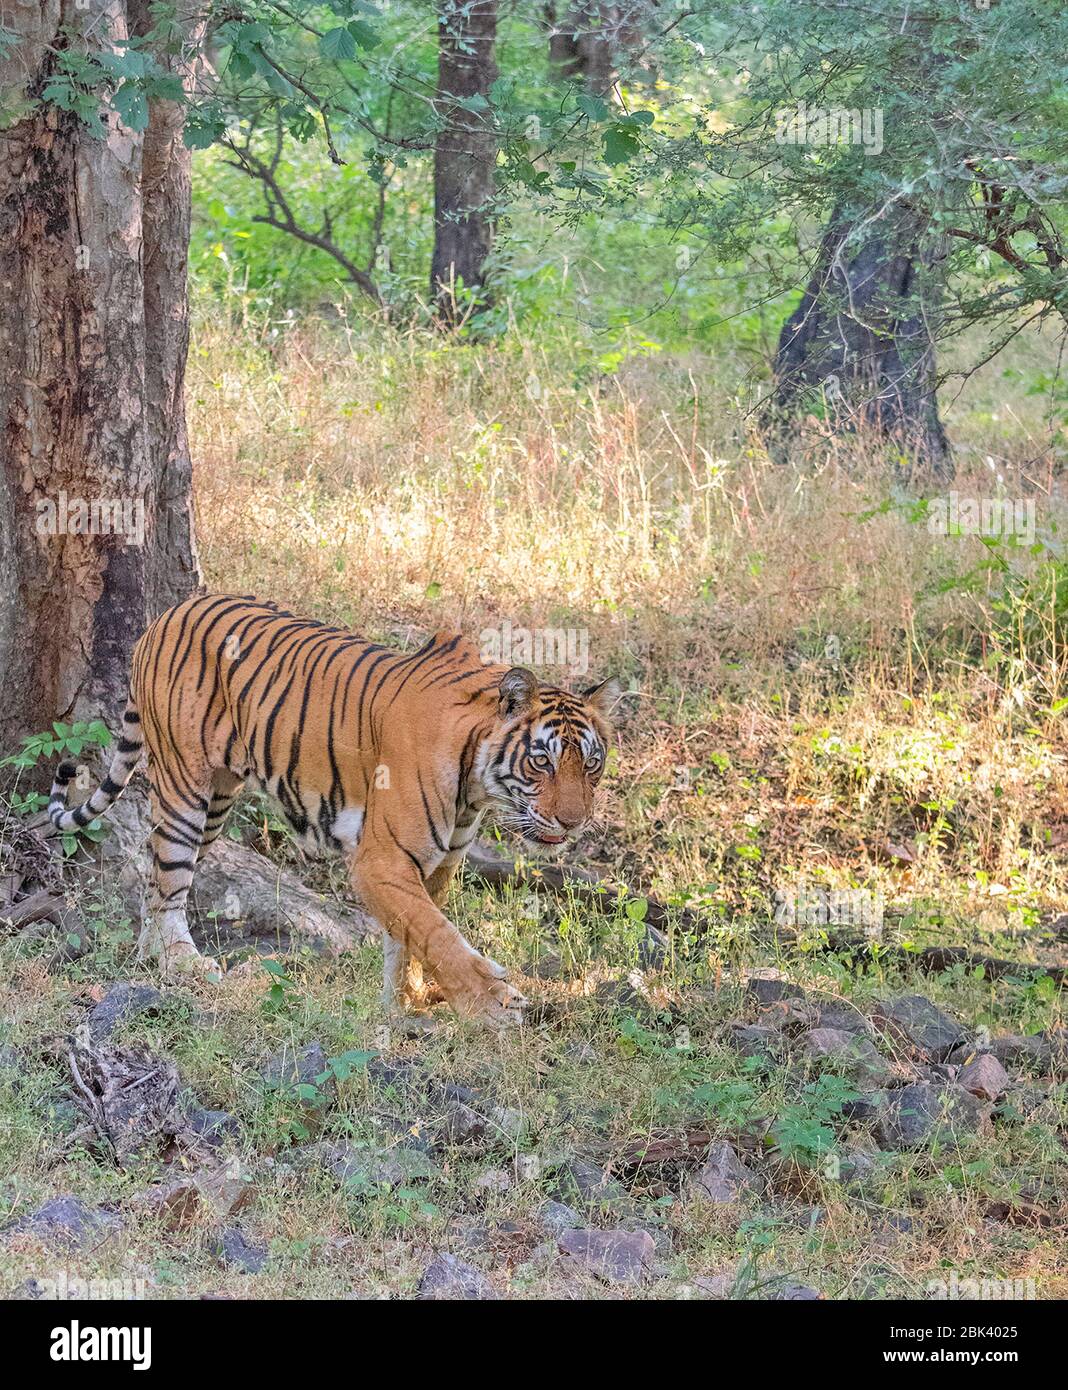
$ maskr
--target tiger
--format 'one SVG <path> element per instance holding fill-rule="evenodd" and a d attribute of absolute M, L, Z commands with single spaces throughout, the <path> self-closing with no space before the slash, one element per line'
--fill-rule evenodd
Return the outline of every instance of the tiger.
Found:
<path fill-rule="evenodd" d="M 453 879 L 487 812 L 531 845 L 559 845 L 588 825 L 613 734 L 612 713 L 621 693 L 618 681 L 610 678 L 577 694 L 540 682 L 530 669 L 486 662 L 472 641 L 443 630 L 409 654 L 248 596 L 202 595 L 185 600 L 156 617 L 135 645 L 120 737 L 105 777 L 81 805 L 68 809 L 68 790 L 79 769 L 67 760 L 55 772 L 48 815 L 57 832 L 74 832 L 109 810 L 144 758 L 149 786 L 151 869 L 146 913 L 138 941 L 138 955 L 168 974 L 191 969 L 218 977 L 218 963 L 200 953 L 190 934 L 186 906 L 196 863 L 220 835 L 236 797 L 248 785 L 274 799 L 299 843 L 312 853 L 344 854 L 352 893 L 381 930 L 384 947 L 382 1005 L 392 1015 L 420 1005 L 434 992 L 458 1013 L 499 1030 L 520 1024 L 527 1002 L 502 966 L 474 948 L 442 911 Z"/>

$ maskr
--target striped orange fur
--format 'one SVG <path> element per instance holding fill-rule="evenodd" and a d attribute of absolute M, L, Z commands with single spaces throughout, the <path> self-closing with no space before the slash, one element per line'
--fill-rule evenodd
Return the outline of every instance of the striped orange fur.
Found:
<path fill-rule="evenodd" d="M 487 810 L 533 842 L 556 843 L 588 822 L 610 735 L 608 715 L 619 688 L 608 681 L 579 695 L 541 684 L 528 669 L 486 664 L 463 636 L 440 632 L 416 653 L 405 654 L 249 597 L 204 596 L 181 603 L 157 618 L 136 644 L 122 732 L 108 775 L 83 806 L 67 809 L 67 791 L 77 769 L 65 763 L 58 771 L 49 808 L 52 821 L 61 832 L 88 824 L 119 796 L 144 755 L 150 784 L 152 879 L 141 953 L 159 958 L 164 969 L 206 966 L 189 935 L 185 905 L 197 860 L 219 835 L 232 804 L 246 782 L 270 793 L 305 848 L 345 854 L 355 895 L 384 930 L 386 1000 L 391 1007 L 416 991 L 422 965 L 454 1008 L 498 1027 L 520 1021 L 524 999 L 507 981 L 504 970 L 470 946 L 441 910 L 451 881 Z"/>

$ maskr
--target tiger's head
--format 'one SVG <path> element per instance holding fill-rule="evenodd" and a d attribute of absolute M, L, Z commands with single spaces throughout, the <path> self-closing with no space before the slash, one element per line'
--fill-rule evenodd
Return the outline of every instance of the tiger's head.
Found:
<path fill-rule="evenodd" d="M 612 678 L 579 694 L 540 684 L 532 672 L 519 666 L 508 671 L 499 682 L 497 722 L 490 738 L 481 780 L 500 822 L 519 832 L 528 842 L 555 846 L 582 829 L 591 817 L 596 787 L 604 770 L 611 733 L 610 714 L 621 693 L 618 683 Z"/>

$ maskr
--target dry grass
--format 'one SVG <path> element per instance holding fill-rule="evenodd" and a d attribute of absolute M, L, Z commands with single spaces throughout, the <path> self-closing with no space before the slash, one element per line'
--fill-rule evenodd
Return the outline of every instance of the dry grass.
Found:
<path fill-rule="evenodd" d="M 1048 962 L 1059 949 L 1047 926 L 1065 899 L 1068 768 L 1058 698 L 1066 694 L 1048 615 L 1034 599 L 1005 616 L 991 607 L 1003 580 L 984 573 L 973 587 L 949 586 L 987 554 L 977 539 L 935 537 L 909 514 L 886 461 L 824 442 L 805 467 L 774 467 L 751 436 L 739 405 L 716 394 L 714 361 L 636 358 L 602 379 L 579 344 L 467 346 L 326 326 L 267 331 L 204 322 L 198 326 L 189 379 L 201 550 L 212 586 L 261 594 L 409 645 L 433 628 L 564 627 L 588 633 L 591 676 L 616 670 L 631 686 L 600 825 L 575 853 L 636 888 L 709 909 L 718 926 L 653 984 L 656 1014 L 603 991 L 633 966 L 637 925 L 622 912 L 596 916 L 577 903 L 463 890 L 450 909 L 463 931 L 521 973 L 537 1004 L 534 1025 L 502 1042 L 449 1020 L 429 1039 L 390 1043 L 390 1055 L 504 1102 L 521 1123 L 483 1144 L 434 1149 L 431 1175 L 401 1187 L 347 1186 L 293 1164 L 293 1143 L 318 1136 L 366 1147 L 433 1132 L 433 1091 L 399 1098 L 356 1071 L 321 1112 L 263 1088 L 259 1067 L 275 1050 L 320 1041 L 329 1057 L 381 1044 L 375 947 L 343 961 L 291 958 L 282 995 L 255 960 L 230 972 L 222 989 L 175 988 L 162 1015 L 131 1020 L 116 1035 L 170 1055 L 199 1104 L 231 1112 L 254 1189 L 240 1222 L 271 1258 L 256 1276 L 222 1267 L 211 1251 L 212 1220 L 169 1231 L 137 1207 L 138 1193 L 176 1170 L 151 1153 L 121 1172 L 90 1146 L 68 1150 L 69 1083 L 41 1053 L 42 1038 L 73 1028 L 106 980 L 139 976 L 113 905 L 85 906 L 94 946 L 81 960 L 48 970 L 32 945 L 0 943 L 0 999 L 15 1066 L 0 1066 L 1 1212 L 17 1217 L 58 1191 L 123 1211 L 122 1234 L 69 1255 L 24 1235 L 0 1240 L 0 1285 L 67 1274 L 145 1280 L 148 1296 L 411 1296 L 431 1255 L 449 1249 L 484 1269 L 507 1297 L 630 1297 L 576 1270 L 547 1236 L 542 1214 L 558 1166 L 579 1154 L 610 1167 L 640 1137 L 697 1127 L 750 1146 L 774 1182 L 768 1196 L 719 1207 L 687 1197 L 684 1171 L 639 1176 L 621 1203 L 587 1216 L 597 1226 L 636 1222 L 657 1235 L 656 1271 L 641 1293 L 660 1298 L 768 1296 L 787 1281 L 843 1298 L 926 1297 L 932 1279 L 1033 1278 L 1040 1299 L 1068 1293 L 1064 1240 L 1065 1085 L 1054 1086 L 1033 1116 L 941 1148 L 878 1156 L 860 1124 L 839 1139 L 877 1160 L 864 1182 L 841 1182 L 824 1166 L 811 1078 L 790 1059 L 761 1071 L 728 1044 L 730 1023 L 757 1018 L 741 985 L 753 967 L 778 967 L 819 1002 L 844 997 L 859 1006 L 916 987 L 973 1027 L 1028 1033 L 1063 1022 L 1062 1002 L 1046 981 L 990 980 L 963 967 L 919 982 L 876 954 L 865 966 L 820 949 L 780 954 L 767 941 L 773 896 L 797 886 L 865 889 L 887 901 L 885 939 L 996 942 L 996 954 Z M 956 491 L 989 496 L 996 471 L 1009 497 L 1034 497 L 1040 534 L 1065 500 L 1043 441 L 1040 404 L 979 375 L 950 420 L 964 449 Z M 763 1138 L 772 1122 L 809 1135 L 807 1157 L 777 1160 Z M 1022 1197 L 1055 1221 L 1043 1228 L 990 1216 Z M 1038 575 L 1042 558 L 1012 553 L 1016 584 Z"/>

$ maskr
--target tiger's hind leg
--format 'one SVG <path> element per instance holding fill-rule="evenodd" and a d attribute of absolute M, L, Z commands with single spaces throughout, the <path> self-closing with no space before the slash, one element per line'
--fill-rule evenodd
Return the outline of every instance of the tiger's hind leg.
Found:
<path fill-rule="evenodd" d="M 150 761 L 149 770 L 152 827 L 149 840 L 152 860 L 148 915 L 139 940 L 139 957 L 158 959 L 164 976 L 182 972 L 217 973 L 220 967 L 212 958 L 201 955 L 189 932 L 186 906 L 195 866 L 203 840 L 210 809 L 208 795 L 212 787 L 182 787 Z"/>
<path fill-rule="evenodd" d="M 213 773 L 211 798 L 205 822 L 203 834 L 197 856 L 198 863 L 223 830 L 227 816 L 244 785 L 244 779 L 224 768 Z"/>

